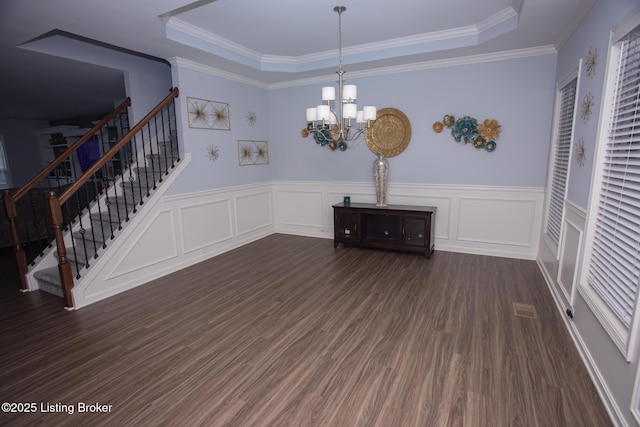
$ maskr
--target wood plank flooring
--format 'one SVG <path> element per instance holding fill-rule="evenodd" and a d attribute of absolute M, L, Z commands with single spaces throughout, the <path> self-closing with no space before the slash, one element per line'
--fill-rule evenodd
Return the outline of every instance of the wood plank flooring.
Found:
<path fill-rule="evenodd" d="M 340 247 L 334 250 L 331 240 L 276 234 L 75 312 L 64 312 L 62 300 L 39 291 L 19 294 L 15 274 L 3 263 L 3 283 L 0 290 L 0 402 L 35 402 L 39 409 L 33 414 L 0 413 L 0 425 L 102 426 L 149 425 L 158 426 L 539 426 L 611 426 L 607 414 L 566 331 L 535 262 L 436 251 L 430 261 L 425 256 Z M 513 302 L 534 305 L 538 318 L 514 316 Z M 78 413 L 79 403 L 112 405 L 109 413 Z M 75 413 L 42 412 L 40 405 L 68 405 Z"/>

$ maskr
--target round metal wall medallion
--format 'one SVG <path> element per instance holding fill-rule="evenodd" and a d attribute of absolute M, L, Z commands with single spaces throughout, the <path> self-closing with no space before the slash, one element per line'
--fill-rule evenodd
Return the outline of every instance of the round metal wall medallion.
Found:
<path fill-rule="evenodd" d="M 406 115 L 399 110 L 394 108 L 384 108 L 377 111 L 376 119 L 371 128 L 365 132 L 365 139 L 368 146 L 371 151 L 376 154 L 382 153 L 385 157 L 394 157 L 401 153 L 409 144 L 411 137 L 411 126 L 409 120 Z"/>

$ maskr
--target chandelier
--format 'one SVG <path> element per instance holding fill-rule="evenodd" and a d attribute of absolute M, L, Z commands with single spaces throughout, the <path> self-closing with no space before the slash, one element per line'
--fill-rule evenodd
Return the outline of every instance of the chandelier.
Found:
<path fill-rule="evenodd" d="M 345 151 L 349 143 L 354 142 L 363 136 L 364 132 L 371 128 L 372 123 L 376 118 L 376 106 L 364 106 L 362 110 L 358 111 L 356 102 L 357 92 L 357 85 L 344 85 L 344 71 L 342 65 L 342 35 L 341 14 L 346 10 L 346 6 L 336 6 L 333 10 L 338 13 L 339 47 L 339 67 L 337 71 L 338 77 L 338 111 L 332 110 L 332 103 L 336 101 L 336 94 L 335 87 L 331 86 L 322 88 L 322 98 L 323 104 L 306 109 L 307 127 L 302 132 L 304 137 L 312 134 L 317 144 L 330 149 Z"/>

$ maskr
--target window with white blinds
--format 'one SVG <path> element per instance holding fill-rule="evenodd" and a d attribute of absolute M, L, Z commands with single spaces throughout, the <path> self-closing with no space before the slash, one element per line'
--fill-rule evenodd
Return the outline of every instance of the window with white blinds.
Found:
<path fill-rule="evenodd" d="M 631 326 L 640 277 L 640 29 L 636 28 L 620 41 L 615 82 L 615 91 L 610 113 L 610 123 L 606 138 L 601 144 L 599 179 L 598 198 L 595 207 L 595 221 L 592 246 L 588 268 L 587 282 L 597 293 L 628 330 Z"/>
<path fill-rule="evenodd" d="M 556 127 L 553 156 L 552 174 L 550 178 L 549 193 L 547 209 L 546 233 L 557 246 L 559 243 L 563 216 L 564 202 L 566 195 L 566 189 L 573 131 L 574 117 L 576 106 L 577 78 L 576 76 L 560 89 L 559 96 L 556 121 Z"/>
<path fill-rule="evenodd" d="M 0 189 L 10 188 L 11 183 L 6 155 L 4 146 L 4 142 L 2 137 L 0 134 Z"/>

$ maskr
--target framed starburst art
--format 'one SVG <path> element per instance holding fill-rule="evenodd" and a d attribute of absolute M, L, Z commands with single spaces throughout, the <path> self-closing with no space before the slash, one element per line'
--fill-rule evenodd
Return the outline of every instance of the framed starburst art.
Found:
<path fill-rule="evenodd" d="M 268 149 L 268 141 L 241 140 L 237 140 L 238 148 L 238 157 L 240 166 L 247 165 L 269 164 Z"/>
<path fill-rule="evenodd" d="M 230 130 L 230 122 L 229 105 L 225 103 L 197 98 L 187 97 L 188 121 L 190 128 L 195 128 L 219 130 Z"/>

